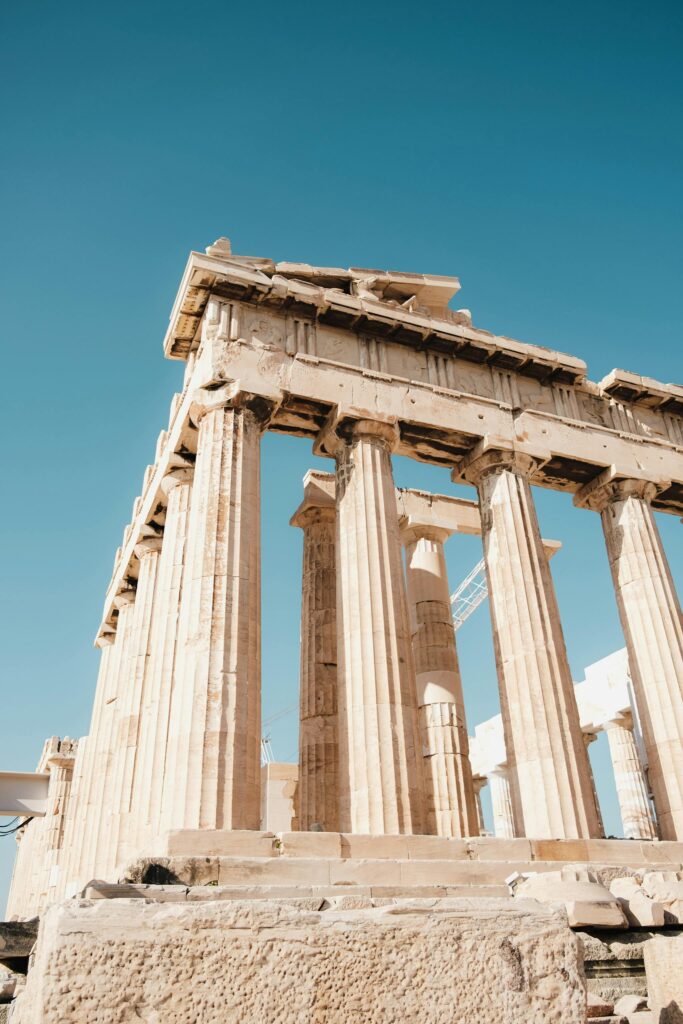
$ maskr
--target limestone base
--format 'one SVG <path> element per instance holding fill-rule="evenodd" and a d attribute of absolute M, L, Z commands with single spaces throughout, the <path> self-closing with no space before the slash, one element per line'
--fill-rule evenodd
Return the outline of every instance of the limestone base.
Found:
<path fill-rule="evenodd" d="M 152 903 L 117 900 L 75 900 L 51 908 L 42 920 L 35 960 L 25 990 L 15 1005 L 12 1024 L 115 1024 L 138 1021 L 160 1024 L 331 1024 L 507 1024 L 584 1024 L 586 998 L 578 943 L 562 914 L 528 900 L 465 899 L 405 900 L 367 909 L 341 909 L 324 900 Z"/>

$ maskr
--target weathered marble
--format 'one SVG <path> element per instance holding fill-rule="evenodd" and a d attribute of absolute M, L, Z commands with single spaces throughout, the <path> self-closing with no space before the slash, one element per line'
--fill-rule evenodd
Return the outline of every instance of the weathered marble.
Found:
<path fill-rule="evenodd" d="M 648 1001 L 654 1020 L 658 1024 L 679 1024 L 683 1019 L 683 933 L 677 934 L 654 936 L 644 944 L 643 950 L 648 989 Z"/>
<path fill-rule="evenodd" d="M 309 472 L 304 481 L 304 499 L 290 523 L 303 529 L 303 550 L 301 622 L 299 759 L 297 813 L 300 829 L 333 832 L 339 829 L 339 751 L 336 588 L 336 514 L 334 498 L 334 480 L 327 475 Z"/>
<path fill-rule="evenodd" d="M 473 453 L 462 465 L 457 474 L 477 486 L 478 491 L 502 713 L 516 832 L 534 838 L 588 838 L 600 832 L 587 755 L 582 737 L 554 587 L 541 537 L 528 477 L 534 460 L 511 450 L 491 449 Z"/>
<path fill-rule="evenodd" d="M 172 701 L 161 813 L 161 828 L 258 828 L 260 811 L 260 441 L 267 409 L 248 395 L 232 388 L 222 391 L 200 391 L 194 396 L 193 415 L 199 431 L 179 618 Z"/>
<path fill-rule="evenodd" d="M 399 1019 L 410 1024 L 529 1024 L 584 1024 L 586 998 L 577 942 L 562 916 L 531 902 L 480 900 L 475 910 L 470 900 L 400 900 L 390 907 L 314 910 L 321 900 L 301 906 L 285 901 L 219 901 L 178 904 L 147 904 L 133 900 L 82 901 L 52 908 L 41 925 L 36 962 L 13 1016 L 13 1024 L 40 1024 L 47 1020 L 78 1024 L 96 1020 L 102 1024 L 138 1019 L 175 1024 L 225 1024 L 229 1021 L 277 1021 L 288 1024 L 310 1021 L 341 1024 L 354 1020 L 377 1024 Z"/>
<path fill-rule="evenodd" d="M 576 502 L 600 512 L 620 616 L 628 650 L 632 677 L 645 745 L 651 786 L 661 839 L 679 839 L 683 837 L 683 619 L 678 598 L 650 505 L 658 490 L 656 484 L 640 479 L 616 479 L 608 472 L 585 487 Z"/>
<path fill-rule="evenodd" d="M 628 839 L 652 840 L 657 838 L 657 832 L 648 796 L 647 786 L 633 732 L 633 720 L 629 714 L 606 724 L 605 730 L 608 740 L 624 835 Z"/>
<path fill-rule="evenodd" d="M 427 813 L 426 831 L 433 834 L 459 837 L 479 834 L 479 830 L 470 763 L 464 700 L 450 606 L 450 597 L 443 544 L 449 533 L 427 522 L 418 522 L 414 516 L 402 524 L 402 538 L 406 551 L 406 572 L 416 679 Z"/>
<path fill-rule="evenodd" d="M 179 466 L 169 472 L 162 485 L 167 499 L 162 548 L 159 561 L 154 613 L 150 643 L 150 657 L 139 729 L 139 751 L 131 801 L 133 813 L 128 825 L 131 835 L 131 849 L 137 850 L 152 842 L 159 833 L 163 786 L 166 769 L 169 722 L 173 692 L 173 676 L 177 647 L 177 636 L 192 485 L 193 471 L 178 458 Z"/>
<path fill-rule="evenodd" d="M 368 833 L 421 833 L 425 827 L 424 791 L 418 729 L 415 679 L 391 458 L 396 439 L 396 428 L 390 424 L 364 420 L 352 424 L 349 441 L 339 442 L 337 449 L 337 610 L 340 746 L 340 823 L 345 830 Z"/>

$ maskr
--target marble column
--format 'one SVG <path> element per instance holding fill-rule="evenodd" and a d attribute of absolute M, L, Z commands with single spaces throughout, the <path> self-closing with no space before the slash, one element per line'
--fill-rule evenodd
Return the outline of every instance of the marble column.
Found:
<path fill-rule="evenodd" d="M 171 469 L 162 482 L 162 490 L 167 499 L 162 546 L 159 560 L 154 613 L 150 641 L 150 659 L 147 676 L 140 730 L 138 761 L 133 794 L 133 839 L 138 848 L 151 848 L 150 844 L 158 836 L 161 801 L 167 756 L 168 734 L 185 550 L 193 476 L 193 470 L 180 455 L 178 467 Z"/>
<path fill-rule="evenodd" d="M 40 859 L 41 882 L 38 902 L 35 908 L 36 913 L 42 911 L 48 902 L 52 902 L 59 882 L 59 877 L 62 867 L 62 859 L 65 828 L 70 808 L 74 767 L 78 742 L 67 738 L 60 740 L 53 736 L 46 744 L 38 771 L 47 771 L 50 775 L 47 811 L 42 823 L 44 837 Z"/>
<path fill-rule="evenodd" d="M 95 877 L 105 878 L 111 862 L 111 801 L 112 781 L 118 746 L 118 726 L 131 648 L 136 590 L 128 587 L 115 596 L 114 603 L 118 611 L 115 640 L 112 646 L 103 647 L 100 678 L 87 749 L 88 756 L 83 773 L 90 781 L 79 809 L 75 829 L 82 829 L 82 835 L 76 838 L 82 850 L 69 881 L 70 890 Z"/>
<path fill-rule="evenodd" d="M 588 756 L 588 764 L 590 775 L 591 788 L 593 796 L 599 827 L 599 836 L 604 838 L 605 832 L 596 784 L 595 783 L 595 778 L 590 757 L 589 748 L 592 743 L 596 741 L 597 737 L 597 733 L 587 732 L 582 732 L 584 743 Z"/>
<path fill-rule="evenodd" d="M 488 779 L 491 796 L 494 834 L 496 838 L 510 839 L 515 837 L 515 831 L 509 775 L 506 769 L 502 768 L 489 772 Z"/>
<path fill-rule="evenodd" d="M 417 716 L 415 680 L 391 457 L 398 435 L 394 425 L 364 419 L 353 424 L 347 437 L 337 448 L 337 555 L 338 559 L 337 622 L 339 668 L 340 822 L 342 831 L 378 834 L 423 833 L 425 826 L 424 791 Z"/>
<path fill-rule="evenodd" d="M 484 835 L 486 832 L 481 794 L 483 788 L 487 785 L 488 779 L 485 777 L 473 776 L 473 786 L 475 801 L 475 806 L 477 818 L 477 835 Z"/>
<path fill-rule="evenodd" d="M 634 734 L 632 717 L 628 714 L 608 723 L 604 727 L 608 740 L 624 836 L 628 839 L 651 840 L 658 838 L 656 825 L 648 795 L 647 785 Z"/>
<path fill-rule="evenodd" d="M 161 809 L 161 829 L 258 829 L 260 821 L 260 444 L 266 413 L 263 401 L 231 388 L 198 392 L 190 414 L 198 427 L 198 443 L 189 519 L 174 671 L 167 758 Z"/>
<path fill-rule="evenodd" d="M 299 768 L 297 796 L 297 815 L 300 831 L 339 832 L 337 667 L 336 581 L 334 477 L 311 472 L 304 479 L 304 499 L 290 523 L 303 529 L 300 689 Z"/>
<path fill-rule="evenodd" d="M 626 641 L 633 686 L 648 764 L 648 771 L 661 839 L 683 841 L 683 623 L 679 602 L 650 504 L 657 490 L 653 484 L 635 480 L 614 480 L 603 474 L 577 494 L 576 503 L 600 512 L 621 622 Z"/>
<path fill-rule="evenodd" d="M 510 450 L 475 451 L 465 462 L 459 475 L 477 486 L 501 704 L 501 710 L 510 777 L 516 835 L 532 838 L 586 838 L 598 836 L 600 831 L 592 789 L 587 755 L 581 733 L 573 686 L 553 583 L 541 536 L 528 477 L 534 466 L 532 458 Z"/>
<path fill-rule="evenodd" d="M 111 801 L 110 843 L 109 847 L 110 857 L 106 867 L 107 877 L 112 877 L 134 852 L 130 841 L 134 824 L 131 814 L 134 782 L 136 773 L 140 725 L 144 707 L 147 670 L 149 664 L 151 628 L 154 611 L 158 567 L 162 541 L 159 536 L 147 536 L 134 546 L 139 565 L 139 571 L 133 617 L 131 642 L 127 668 L 123 675 L 119 704 L 116 745 L 112 772 L 106 797 Z"/>
<path fill-rule="evenodd" d="M 472 779 L 463 693 L 450 604 L 450 596 L 443 544 L 450 532 L 433 526 L 408 521 L 402 528 L 401 533 L 406 552 L 406 574 L 416 678 L 418 713 L 422 753 L 426 808 L 426 829 L 427 833 L 460 838 L 478 834 L 477 814 Z"/>

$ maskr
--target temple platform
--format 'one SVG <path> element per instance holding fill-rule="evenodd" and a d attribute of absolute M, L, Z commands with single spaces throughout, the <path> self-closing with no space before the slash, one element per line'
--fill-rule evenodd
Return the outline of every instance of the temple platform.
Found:
<path fill-rule="evenodd" d="M 157 849 L 127 865 L 123 877 L 130 882 L 176 880 L 182 884 L 261 885 L 344 885 L 412 887 L 417 886 L 502 886 L 512 873 L 555 871 L 568 864 L 613 874 L 623 868 L 635 871 L 683 871 L 683 842 L 598 839 L 586 840 L 542 840 L 477 837 L 462 839 L 420 835 L 367 835 L 314 832 L 203 831 L 182 830 L 170 832 L 154 845 Z"/>

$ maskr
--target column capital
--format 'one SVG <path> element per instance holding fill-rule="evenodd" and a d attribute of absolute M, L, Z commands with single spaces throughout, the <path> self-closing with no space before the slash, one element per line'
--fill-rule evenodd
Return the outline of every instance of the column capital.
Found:
<path fill-rule="evenodd" d="M 149 536 L 147 537 L 141 537 L 134 549 L 135 556 L 141 561 L 146 556 L 153 553 L 158 553 L 161 549 L 163 541 L 162 536 Z"/>
<path fill-rule="evenodd" d="M 306 473 L 304 480 L 304 498 L 290 520 L 291 526 L 304 528 L 317 522 L 334 520 L 336 511 L 335 498 L 335 478 L 333 474 L 313 470 Z"/>
<path fill-rule="evenodd" d="M 529 454 L 511 446 L 493 444 L 485 439 L 476 445 L 461 461 L 451 474 L 453 482 L 466 482 L 478 486 L 483 477 L 507 471 L 528 478 L 546 460 Z"/>
<path fill-rule="evenodd" d="M 193 479 L 194 472 L 194 468 L 175 468 L 166 473 L 162 479 L 160 485 L 163 494 L 166 498 L 174 488 L 182 484 L 191 484 Z"/>
<path fill-rule="evenodd" d="M 215 385 L 210 384 L 197 388 L 193 394 L 188 417 L 196 427 L 205 415 L 218 409 L 237 409 L 248 410 L 262 429 L 266 429 L 270 420 L 282 397 L 279 393 L 266 394 L 256 393 L 242 388 L 238 382 L 223 383 L 219 382 Z"/>
<path fill-rule="evenodd" d="M 632 497 L 638 497 L 649 504 L 659 491 L 668 486 L 668 481 L 655 482 L 643 479 L 617 477 L 612 467 L 603 471 L 577 491 L 574 497 L 574 505 L 578 507 L 587 508 L 601 513 L 610 503 Z"/>
<path fill-rule="evenodd" d="M 400 438 L 400 434 L 396 418 L 383 419 L 350 415 L 337 406 L 332 410 L 320 431 L 314 445 L 314 453 L 321 456 L 338 458 L 342 451 L 356 440 L 375 440 L 391 453 L 397 446 Z"/>
<path fill-rule="evenodd" d="M 124 607 L 132 604 L 135 602 L 136 594 L 136 588 L 131 586 L 127 586 L 121 590 L 114 596 L 113 601 L 116 608 L 120 610 Z"/>
<path fill-rule="evenodd" d="M 101 650 L 114 644 L 116 640 L 116 630 L 111 628 L 110 626 L 103 626 L 97 636 L 94 642 L 94 646 Z"/>
<path fill-rule="evenodd" d="M 371 419 L 360 419 L 351 422 L 349 433 L 351 439 L 375 440 L 379 442 L 391 452 L 397 447 L 400 435 L 396 422 Z"/>
<path fill-rule="evenodd" d="M 625 729 L 632 732 L 634 729 L 634 724 L 632 712 L 627 709 L 615 715 L 603 724 L 602 729 L 606 732 L 611 729 L 619 728 L 620 729 Z"/>
<path fill-rule="evenodd" d="M 430 523 L 424 522 L 416 521 L 411 517 L 407 517 L 399 520 L 399 527 L 402 544 L 406 547 L 421 540 L 427 540 L 443 544 L 452 535 L 453 531 Z"/>

